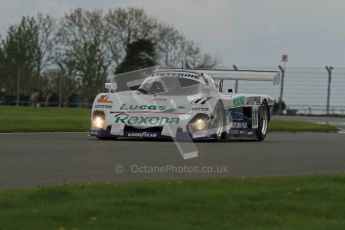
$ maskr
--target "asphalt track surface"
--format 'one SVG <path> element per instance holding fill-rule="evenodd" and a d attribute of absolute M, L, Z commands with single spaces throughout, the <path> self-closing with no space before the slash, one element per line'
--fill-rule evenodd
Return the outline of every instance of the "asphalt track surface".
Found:
<path fill-rule="evenodd" d="M 264 142 L 207 142 L 195 143 L 198 153 L 198 158 L 187 160 L 183 160 L 174 142 L 158 141 L 130 141 L 126 140 L 104 141 L 91 137 L 86 133 L 37 133 L 35 134 L 0 134 L 0 188 L 32 187 L 56 184 L 64 184 L 94 182 L 121 182 L 163 179 L 186 179 L 216 177 L 254 177 L 321 174 L 336 173 L 345 173 L 345 134 L 336 133 L 330 134 L 304 133 L 275 133 L 269 134 Z"/>

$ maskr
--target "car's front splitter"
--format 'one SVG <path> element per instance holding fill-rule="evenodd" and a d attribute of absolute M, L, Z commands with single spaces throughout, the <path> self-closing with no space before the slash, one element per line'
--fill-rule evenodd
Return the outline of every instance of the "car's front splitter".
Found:
<path fill-rule="evenodd" d="M 90 134 L 92 136 L 94 136 L 102 138 L 120 138 L 141 139 L 152 139 L 173 140 L 196 140 L 207 140 L 214 139 L 214 136 L 212 135 L 198 136 L 193 138 L 189 133 L 185 132 L 179 131 L 176 133 L 176 137 L 174 137 L 166 135 L 162 135 L 161 132 L 149 132 L 141 131 L 143 132 L 137 131 L 136 132 L 130 131 L 123 131 L 123 135 L 112 135 L 109 130 L 102 129 L 98 129 L 96 130 L 92 130 Z"/>

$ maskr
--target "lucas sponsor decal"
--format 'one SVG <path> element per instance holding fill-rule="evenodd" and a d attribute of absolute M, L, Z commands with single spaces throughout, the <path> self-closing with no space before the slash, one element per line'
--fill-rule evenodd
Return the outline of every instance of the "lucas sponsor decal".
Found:
<path fill-rule="evenodd" d="M 152 116 L 154 117 L 136 116 L 131 116 L 127 114 L 119 114 L 115 115 L 115 123 L 120 123 L 130 125 L 138 125 L 157 126 L 157 125 L 161 126 L 165 124 L 178 124 L 180 121 L 180 119 L 176 117 L 172 118 L 166 117 L 160 117 Z"/>
<path fill-rule="evenodd" d="M 185 109 L 185 107 L 183 106 L 177 106 L 176 108 L 163 105 L 144 105 L 146 104 L 140 105 L 132 105 L 122 104 L 120 108 L 120 110 L 125 111 L 152 111 L 167 112 L 165 113 L 172 112 L 176 112 L 176 111 Z"/>

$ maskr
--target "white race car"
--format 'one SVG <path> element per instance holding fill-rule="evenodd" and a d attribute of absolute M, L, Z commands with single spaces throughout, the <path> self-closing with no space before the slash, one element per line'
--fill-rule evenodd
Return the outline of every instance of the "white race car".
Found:
<path fill-rule="evenodd" d="M 271 81 L 275 84 L 279 84 L 280 78 L 278 72 L 270 71 L 242 71 L 220 70 L 200 70 L 166 69 L 149 68 L 139 71 L 135 71 L 115 76 L 111 83 L 106 83 L 107 93 L 101 93 L 96 96 L 93 104 L 91 116 L 91 135 L 101 139 L 117 138 L 121 137 L 130 138 L 179 139 L 206 140 L 210 139 L 219 140 L 236 140 L 241 139 L 262 141 L 266 136 L 274 102 L 272 97 L 265 95 L 244 94 L 231 92 L 223 93 L 223 80 L 242 80 Z"/>

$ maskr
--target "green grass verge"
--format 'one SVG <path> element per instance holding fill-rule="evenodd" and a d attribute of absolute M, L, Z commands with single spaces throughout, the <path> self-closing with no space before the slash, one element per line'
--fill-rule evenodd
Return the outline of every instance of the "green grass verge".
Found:
<path fill-rule="evenodd" d="M 345 175 L 340 175 L 328 176 L 298 177 L 253 179 L 214 179 L 194 181 L 177 181 L 145 182 L 125 184 L 91 184 L 18 190 L 0 191 L 0 229 L 90 229 L 227 229 L 345 229 L 345 217 L 343 200 L 345 200 Z"/>
<path fill-rule="evenodd" d="M 277 120 L 273 119 L 270 123 L 269 128 L 269 132 L 336 132 L 339 130 L 335 127 L 330 125 L 318 124 L 309 122 L 301 121 L 295 121 Z"/>
<path fill-rule="evenodd" d="M 0 122 L 1 120 L 0 132 L 57 132 L 90 131 L 90 109 L 74 108 L 40 108 L 26 107 L 4 106 L 0 106 Z M 334 132 L 338 131 L 334 126 L 324 125 L 300 121 L 294 121 L 272 120 L 269 129 L 270 132 Z"/>
<path fill-rule="evenodd" d="M 90 109 L 74 108 L 42 108 L 26 107 L 4 106 L 0 106 L 0 122 L 1 120 L 0 132 L 67 132 L 86 131 L 90 130 Z"/>

